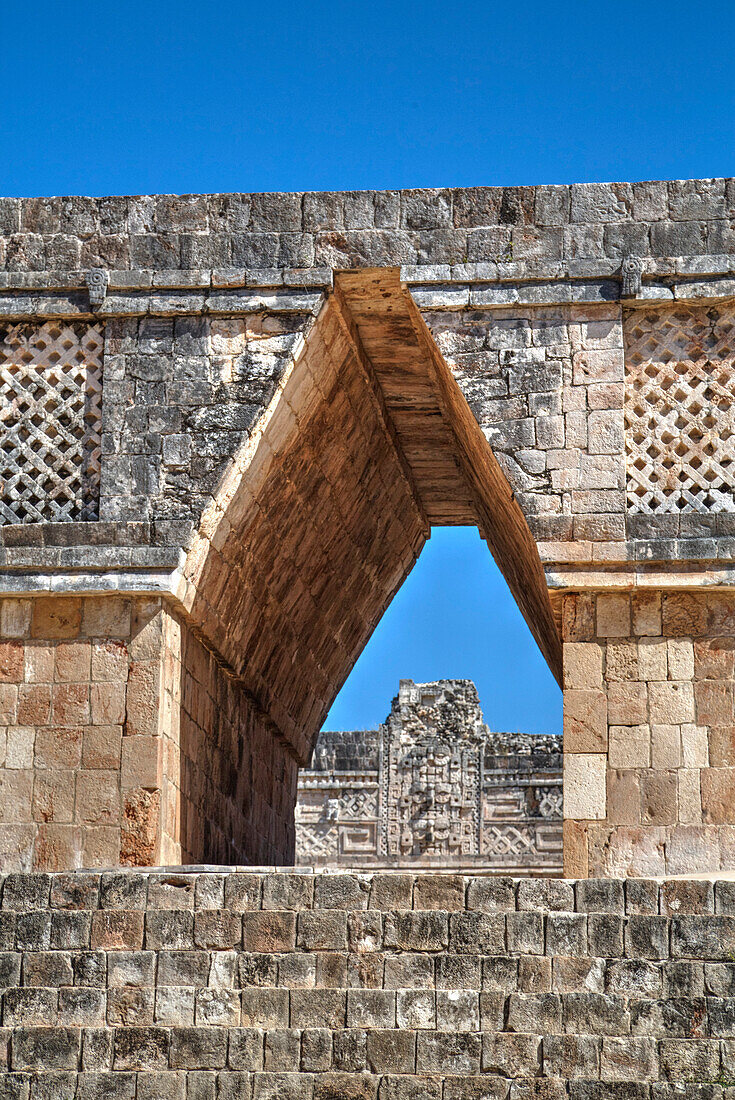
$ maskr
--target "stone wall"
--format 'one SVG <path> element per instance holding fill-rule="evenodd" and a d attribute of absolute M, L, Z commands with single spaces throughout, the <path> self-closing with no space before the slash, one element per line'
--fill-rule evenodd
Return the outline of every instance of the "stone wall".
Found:
<path fill-rule="evenodd" d="M 637 1100 L 725 1100 L 735 1077 L 735 891 L 731 882 L 629 880 L 539 881 L 421 873 L 336 874 L 237 872 L 122 872 L 6 876 L 0 905 L 1 1091 L 18 1100 L 113 1097 L 117 1100 L 207 1100 L 235 1097 L 251 1100 L 419 1100 L 621 1097 Z"/>
<path fill-rule="evenodd" d="M 433 524 L 477 525 L 558 682 L 562 680 L 562 619 L 567 600 L 707 591 L 727 602 L 735 589 L 735 470 L 730 453 L 735 403 L 735 182 L 715 180 L 354 193 L 29 199 L 0 199 L 0 596 L 11 600 L 156 601 L 187 628 L 181 677 L 187 744 L 173 721 L 175 686 L 161 693 L 161 642 L 150 708 L 156 777 L 130 787 L 119 764 L 118 799 L 94 822 L 63 793 L 63 822 L 40 820 L 47 811 L 29 793 L 29 733 L 55 721 L 52 711 L 7 710 L 12 751 L 1 782 L 14 791 L 11 857 L 51 867 L 102 858 L 118 835 L 120 859 L 155 861 L 160 852 L 291 860 L 295 766 L 306 762 L 325 715 L 376 623 L 410 569 Z M 733 772 L 722 751 L 728 715 L 696 689 L 693 718 L 660 721 L 661 669 L 637 670 L 637 705 L 615 709 L 622 694 L 604 642 L 601 693 L 620 717 L 572 752 L 565 783 L 595 780 L 566 828 L 572 868 L 624 872 L 728 865 Z M 708 753 L 653 751 L 662 726 L 707 729 Z M 680 638 L 695 645 L 735 636 L 710 613 Z M 98 696 L 90 664 L 89 708 L 56 709 L 80 736 Z M 231 771 L 262 755 L 266 765 L 247 791 Z M 33 695 L 11 666 L 8 698 Z M 570 687 L 567 726 L 580 725 L 579 698 Z M 187 704 L 186 689 L 196 681 L 203 702 Z M 651 731 L 650 755 L 640 749 L 643 727 Z M 54 678 L 36 684 L 63 698 Z M 239 753 L 241 731 L 257 756 Z"/>
<path fill-rule="evenodd" d="M 731 595 L 712 593 L 649 593 L 567 597 L 564 610 L 565 664 L 564 772 L 565 866 L 568 875 L 688 874 L 695 870 L 731 870 L 735 859 L 735 807 L 732 765 L 735 727 L 733 667 L 735 604 Z"/>
<path fill-rule="evenodd" d="M 6 873 L 10 869 L 100 867 L 178 862 L 286 862 L 293 858 L 293 807 L 298 763 L 237 679 L 223 670 L 215 658 L 160 598 L 89 597 L 0 599 L 0 861 Z"/>
<path fill-rule="evenodd" d="M 309 768 L 300 770 L 296 817 L 297 862 L 333 867 L 390 866 L 407 869 L 423 865 L 449 869 L 472 866 L 497 873 L 556 874 L 561 872 L 562 812 L 562 737 L 494 733 L 484 724 L 475 685 L 467 680 L 445 680 L 419 684 L 403 679 L 387 720 L 378 730 L 320 733 Z"/>

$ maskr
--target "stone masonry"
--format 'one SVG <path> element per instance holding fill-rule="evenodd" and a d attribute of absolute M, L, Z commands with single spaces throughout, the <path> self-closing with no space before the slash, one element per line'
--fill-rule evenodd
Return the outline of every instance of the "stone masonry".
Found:
<path fill-rule="evenodd" d="M 564 867 L 570 876 L 715 872 L 733 867 L 735 789 L 732 754 L 735 562 L 735 180 L 710 180 L 349 193 L 6 199 L 0 201 L 0 848 L 4 869 L 60 870 L 122 863 L 293 862 L 297 770 L 307 762 L 329 706 L 435 524 L 477 525 L 564 693 Z"/>
<path fill-rule="evenodd" d="M 224 869 L 212 870 L 9 875 L 3 879 L 0 909 L 0 983 L 3 1025 L 0 1029 L 0 1095 L 24 1100 L 357 1100 L 610 1100 L 728 1100 L 735 1075 L 735 890 L 732 882 L 622 880 L 535 880 L 429 873 L 320 874 Z"/>
<path fill-rule="evenodd" d="M 484 873 L 560 874 L 562 867 L 562 738 L 557 735 L 539 736 L 490 732 L 484 722 L 475 685 L 469 680 L 445 680 L 419 684 L 403 679 L 387 720 L 378 730 L 319 733 L 310 767 L 300 770 L 296 811 L 296 850 L 298 863 L 336 867 L 392 867 L 409 870 L 421 866 L 447 870 L 473 867 Z"/>

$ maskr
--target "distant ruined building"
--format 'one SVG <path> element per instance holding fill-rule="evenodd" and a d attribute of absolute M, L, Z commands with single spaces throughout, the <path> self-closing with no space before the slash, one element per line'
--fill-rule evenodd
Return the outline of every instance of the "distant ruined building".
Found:
<path fill-rule="evenodd" d="M 560 874 L 562 864 L 562 738 L 558 735 L 541 736 L 491 732 L 484 722 L 476 687 L 471 680 L 444 680 L 418 684 L 402 679 L 387 720 L 376 730 L 320 733 L 310 767 L 300 772 L 296 813 L 297 862 L 308 865 L 474 867 L 499 873 Z"/>

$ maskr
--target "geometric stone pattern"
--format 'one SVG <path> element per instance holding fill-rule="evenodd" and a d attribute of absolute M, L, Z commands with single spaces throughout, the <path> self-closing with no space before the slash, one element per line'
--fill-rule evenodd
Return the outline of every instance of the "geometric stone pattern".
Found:
<path fill-rule="evenodd" d="M 431 873 L 299 874 L 244 872 L 122 872 L 6 875 L 0 907 L 1 1085 L 5 1097 L 136 1100 L 480 1100 L 624 1098 L 628 1100 L 724 1100 L 735 1070 L 734 1025 L 735 891 L 731 882 L 519 880 Z"/>
<path fill-rule="evenodd" d="M 627 311 L 624 318 L 626 363 L 625 412 L 628 511 L 640 513 L 735 512 L 735 310 L 730 306 L 678 306 L 672 308 Z"/>
<path fill-rule="evenodd" d="M 2 489 L 0 517 L 6 522 L 97 520 L 99 505 L 103 335 L 102 326 L 52 321 L 41 325 L 13 325 L 0 332 L 0 478 Z"/>
<path fill-rule="evenodd" d="M 299 863 L 339 866 L 444 867 L 477 866 L 488 872 L 558 873 L 561 868 L 561 738 L 490 732 L 483 721 L 476 690 L 471 681 L 455 680 L 418 684 L 404 679 L 385 723 L 377 730 L 321 733 L 317 741 L 311 769 L 301 769 L 296 814 L 297 859 Z"/>

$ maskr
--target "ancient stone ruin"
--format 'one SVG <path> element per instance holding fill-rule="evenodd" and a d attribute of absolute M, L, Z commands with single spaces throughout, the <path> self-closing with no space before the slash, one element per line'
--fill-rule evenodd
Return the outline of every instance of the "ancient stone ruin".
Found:
<path fill-rule="evenodd" d="M 476 687 L 470 680 L 445 680 L 419 684 L 403 679 L 387 720 L 376 730 L 319 733 L 310 767 L 300 770 L 296 810 L 296 863 L 315 866 L 459 869 L 468 868 L 501 874 L 561 874 L 562 868 L 562 738 L 558 735 L 540 736 L 491 732 L 484 722 Z"/>
<path fill-rule="evenodd" d="M 0 199 L 0 861 L 3 873 L 0 907 L 0 1094 L 13 1100 L 466 1100 L 725 1100 L 735 1079 L 735 898 L 725 875 L 735 865 L 735 180 L 371 192 Z M 477 525 L 564 694 L 563 879 L 538 880 L 427 871 L 333 874 L 276 870 L 293 862 L 297 780 L 333 700 L 434 525 Z"/>

